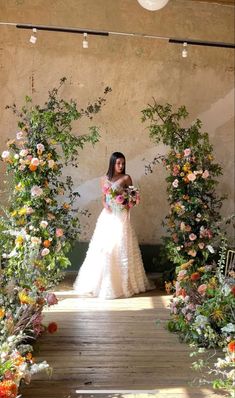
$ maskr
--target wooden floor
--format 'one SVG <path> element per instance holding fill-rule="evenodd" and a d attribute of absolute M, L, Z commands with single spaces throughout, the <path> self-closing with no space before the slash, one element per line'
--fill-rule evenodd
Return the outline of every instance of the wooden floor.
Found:
<path fill-rule="evenodd" d="M 181 398 L 212 398 L 221 397 L 221 394 L 214 392 L 207 387 L 194 386 L 190 385 L 196 375 L 190 368 L 191 360 L 188 354 L 189 349 L 187 345 L 179 343 L 177 336 L 167 331 L 165 327 L 170 312 L 167 307 L 170 297 L 163 292 L 158 290 L 126 299 L 107 300 L 87 298 L 79 298 L 66 286 L 62 286 L 58 295 L 60 299 L 60 303 L 45 313 L 45 322 L 54 321 L 58 323 L 59 329 L 54 335 L 45 335 L 37 343 L 38 359 L 46 360 L 53 368 L 53 374 L 51 378 L 44 374 L 36 375 L 30 385 L 23 389 L 23 398 L 80 398 L 101 397 L 130 398 L 134 397 Z"/>

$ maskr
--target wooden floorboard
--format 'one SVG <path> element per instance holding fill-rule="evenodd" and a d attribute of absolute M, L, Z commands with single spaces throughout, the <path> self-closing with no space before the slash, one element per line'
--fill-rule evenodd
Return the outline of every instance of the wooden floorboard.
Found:
<path fill-rule="evenodd" d="M 102 398 L 143 398 L 147 397 L 170 398 L 214 398 L 221 397 L 222 393 L 216 393 L 207 387 L 192 384 L 196 376 L 195 372 L 190 368 L 191 364 L 188 345 L 180 343 L 177 336 L 166 331 L 166 324 L 169 317 L 168 305 L 170 297 L 158 290 L 126 299 L 106 300 L 87 298 L 79 298 L 71 291 L 71 287 L 62 285 L 64 290 L 59 292 L 59 304 L 45 312 L 45 323 L 53 321 L 57 322 L 59 329 L 54 335 L 45 335 L 39 339 L 35 347 L 37 360 L 46 360 L 53 368 L 53 373 L 51 377 L 45 374 L 38 374 L 34 376 L 30 385 L 23 388 L 22 393 L 22 398 L 89 398 L 93 397 Z"/>

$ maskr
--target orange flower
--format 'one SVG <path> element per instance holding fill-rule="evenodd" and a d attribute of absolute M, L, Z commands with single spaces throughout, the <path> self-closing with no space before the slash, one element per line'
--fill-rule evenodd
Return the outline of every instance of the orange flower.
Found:
<path fill-rule="evenodd" d="M 4 308 L 0 308 L 0 319 L 2 319 L 4 317 L 5 313 L 5 309 Z"/>
<path fill-rule="evenodd" d="M 35 171 L 37 170 L 37 166 L 32 164 L 30 164 L 29 167 L 30 171 L 34 172 Z"/>
<path fill-rule="evenodd" d="M 200 279 L 201 276 L 199 272 L 195 272 L 193 273 L 192 273 L 190 278 L 191 278 L 192 281 L 196 281 Z"/>
<path fill-rule="evenodd" d="M 232 353 L 234 353 L 235 351 L 235 340 L 232 340 L 228 345 L 227 347 L 229 352 Z"/>
<path fill-rule="evenodd" d="M 52 334 L 56 332 L 58 328 L 57 323 L 53 322 L 51 322 L 48 326 L 47 331 L 48 329 L 48 332 Z"/>
<path fill-rule="evenodd" d="M 51 246 L 51 241 L 50 240 L 46 240 L 43 242 L 43 246 L 47 248 Z"/>
<path fill-rule="evenodd" d="M 1 382 L 0 383 L 0 397 L 3 398 L 16 398 L 18 390 L 18 388 L 15 382 L 11 380 L 6 380 Z"/>

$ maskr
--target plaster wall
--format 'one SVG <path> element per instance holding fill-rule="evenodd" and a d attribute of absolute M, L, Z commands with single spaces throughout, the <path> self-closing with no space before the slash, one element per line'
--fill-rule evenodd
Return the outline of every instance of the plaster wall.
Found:
<path fill-rule="evenodd" d="M 101 140 L 95 147 L 88 146 L 81 152 L 79 169 L 69 171 L 75 182 L 75 186 L 82 196 L 79 200 L 80 207 L 89 209 L 91 216 L 82 220 L 83 230 L 81 239 L 89 241 L 101 207 L 99 178 L 106 172 L 110 154 L 114 151 L 122 151 L 127 157 L 127 172 L 132 175 L 135 184 L 140 186 L 142 193 L 142 204 L 133 210 L 132 217 L 140 243 L 157 244 L 163 232 L 161 222 L 168 210 L 166 193 L 165 172 L 159 165 L 153 174 L 145 176 L 145 165 L 158 153 L 163 153 L 167 150 L 162 146 L 155 147 L 150 141 L 146 127 L 140 123 L 141 111 L 153 98 L 160 102 L 168 102 L 177 107 L 184 104 L 190 113 L 189 121 L 200 117 L 215 149 L 216 160 L 222 164 L 224 173 L 218 188 L 218 193 L 228 193 L 228 199 L 223 209 L 224 216 L 234 212 L 234 50 L 194 46 L 189 48 L 189 56 L 185 60 L 181 56 L 181 46 L 170 44 L 166 41 L 143 38 L 114 36 L 106 37 L 89 37 L 89 49 L 82 49 L 82 36 L 55 32 L 39 32 L 36 46 L 29 43 L 30 32 L 0 25 L 0 132 L 1 136 L 0 149 L 4 150 L 4 142 L 16 134 L 16 118 L 3 108 L 8 104 L 16 103 L 20 107 L 26 94 L 31 95 L 35 103 L 43 103 L 47 96 L 47 91 L 57 85 L 61 77 L 65 76 L 69 79 L 61 93 L 64 98 L 74 98 L 82 106 L 101 95 L 107 85 L 113 87 L 105 106 L 92 122 L 101 127 Z M 234 7 L 189 0 L 170 0 L 167 6 L 160 11 L 150 12 L 140 7 L 136 0 L 53 0 L 49 2 L 42 0 L 0 0 L 0 21 L 64 26 L 127 32 L 138 32 L 170 37 L 186 37 L 204 40 L 234 42 Z M 87 131 L 90 124 L 86 121 L 73 127 L 77 135 Z M 1 173 L 1 185 L 3 186 L 3 174 Z"/>

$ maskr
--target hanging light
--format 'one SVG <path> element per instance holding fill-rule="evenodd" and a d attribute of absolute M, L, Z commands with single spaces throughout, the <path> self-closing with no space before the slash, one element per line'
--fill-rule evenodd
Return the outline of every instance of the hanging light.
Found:
<path fill-rule="evenodd" d="M 187 43 L 188 42 L 184 42 L 183 44 L 182 57 L 185 58 L 188 56 Z"/>
<path fill-rule="evenodd" d="M 36 33 L 37 33 L 37 29 L 35 28 L 33 28 L 33 33 L 30 38 L 29 41 L 30 43 L 35 44 L 37 40 Z"/>
<path fill-rule="evenodd" d="M 140 5 L 144 8 L 150 11 L 154 11 L 158 10 L 162 8 L 167 4 L 169 0 L 137 0 Z"/>
<path fill-rule="evenodd" d="M 87 33 L 84 33 L 83 36 L 84 38 L 82 43 L 83 47 L 83 48 L 87 49 L 88 47 Z"/>

